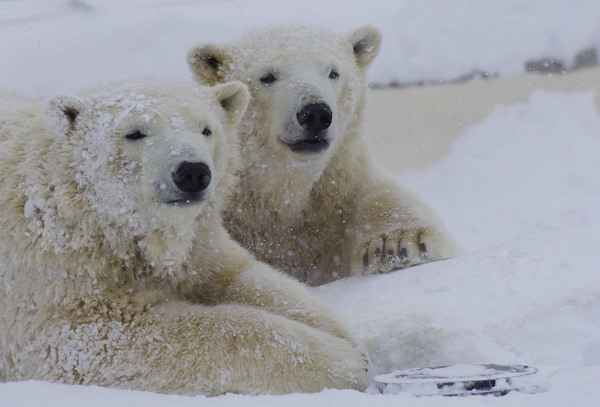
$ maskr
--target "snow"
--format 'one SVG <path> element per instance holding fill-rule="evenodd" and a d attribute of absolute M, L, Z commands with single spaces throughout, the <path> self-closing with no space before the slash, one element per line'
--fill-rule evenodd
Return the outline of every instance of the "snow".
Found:
<path fill-rule="evenodd" d="M 457 222 L 452 227 L 455 237 L 462 242 L 465 249 L 474 250 L 505 241 L 514 235 L 515 231 L 528 229 L 540 222 L 587 222 L 600 217 L 600 178 L 595 170 L 600 148 L 600 122 L 597 117 L 598 109 L 594 102 L 594 92 L 565 94 L 534 90 L 528 103 L 509 106 L 497 106 L 484 122 L 472 126 L 462 133 L 462 137 L 454 142 L 449 155 L 423 172 L 403 175 L 400 179 L 403 184 L 414 190 L 422 197 L 428 196 L 438 214 L 449 222 Z M 477 204 L 479 210 L 474 212 L 471 202 Z"/>
<path fill-rule="evenodd" d="M 477 396 L 464 398 L 416 397 L 407 394 L 379 395 L 348 390 L 278 396 L 224 395 L 216 398 L 171 396 L 142 392 L 35 382 L 0 383 L 0 401 L 7 406 L 226 406 L 282 405 L 375 406 L 595 406 L 600 398 L 600 250 L 600 173 L 597 162 L 600 151 L 600 118 L 594 92 L 570 93 L 534 91 L 527 102 L 510 106 L 497 106 L 484 120 L 465 129 L 445 157 L 421 170 L 395 175 L 398 181 L 431 204 L 464 250 L 461 257 L 388 274 L 345 279 L 314 289 L 314 293 L 334 306 L 347 319 L 369 348 L 377 374 L 403 368 L 473 363 L 516 363 L 536 366 L 547 382 L 547 391 L 534 394 L 512 392 L 503 397 Z M 600 2 L 588 0 L 560 1 L 509 0 L 493 2 L 381 1 L 227 1 L 223 2 L 115 0 L 63 1 L 0 1 L 0 89 L 38 99 L 122 79 L 146 77 L 192 82 L 185 61 L 186 50 L 203 41 L 228 42 L 252 26 L 293 21 L 323 25 L 339 33 L 368 22 L 383 30 L 384 45 L 370 72 L 370 82 L 382 84 L 452 79 L 478 70 L 507 75 L 523 71 L 525 61 L 544 57 L 557 58 L 569 65 L 579 51 L 600 45 Z"/>

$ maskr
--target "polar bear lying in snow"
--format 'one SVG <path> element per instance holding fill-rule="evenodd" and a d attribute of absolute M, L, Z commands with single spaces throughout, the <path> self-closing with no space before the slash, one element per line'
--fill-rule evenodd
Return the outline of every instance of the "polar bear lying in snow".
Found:
<path fill-rule="evenodd" d="M 340 36 L 315 27 L 279 27 L 259 29 L 229 45 L 208 44 L 192 48 L 187 57 L 195 79 L 200 83 L 211 85 L 236 80 L 245 81 L 251 92 L 251 102 L 241 125 L 242 164 L 239 171 L 240 181 L 225 213 L 226 227 L 233 237 L 258 258 L 312 285 L 318 285 L 345 276 L 387 272 L 419 263 L 452 257 L 456 253 L 454 245 L 435 216 L 426 206 L 401 188 L 374 165 L 369 153 L 369 141 L 362 135 L 367 69 L 379 51 L 381 37 L 376 29 L 366 26 Z"/>
<path fill-rule="evenodd" d="M 76 96 L 51 97 L 44 106 L 7 97 L 0 98 L 0 332 L 0 376 L 7 380 L 40 380 L 76 384 L 87 384 L 170 393 L 190 394 L 315 392 L 327 387 L 365 389 L 372 375 L 367 352 L 335 313 L 295 281 L 258 262 L 229 237 L 222 226 L 220 211 L 233 187 L 238 160 L 236 129 L 247 105 L 248 91 L 240 82 L 200 89 L 175 84 L 145 82 L 117 85 Z"/>

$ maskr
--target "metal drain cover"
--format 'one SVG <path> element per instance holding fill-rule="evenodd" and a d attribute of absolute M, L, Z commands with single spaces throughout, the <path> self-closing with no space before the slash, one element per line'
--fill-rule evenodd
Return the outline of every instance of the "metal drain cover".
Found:
<path fill-rule="evenodd" d="M 544 386 L 544 381 L 537 373 L 537 368 L 521 365 L 478 364 L 476 365 L 457 365 L 427 368 L 419 368 L 397 371 L 374 377 L 373 387 L 382 394 L 394 394 L 405 392 L 418 396 L 440 395 L 451 396 L 482 395 L 492 394 L 500 397 L 513 390 L 529 393 L 534 393 L 541 390 Z"/>

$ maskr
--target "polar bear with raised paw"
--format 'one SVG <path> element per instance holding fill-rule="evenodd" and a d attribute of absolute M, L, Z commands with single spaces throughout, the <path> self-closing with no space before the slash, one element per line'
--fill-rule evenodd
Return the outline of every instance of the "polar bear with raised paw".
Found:
<path fill-rule="evenodd" d="M 239 156 L 236 131 L 248 102 L 248 90 L 239 81 L 206 89 L 153 81 L 114 85 L 75 96 L 56 96 L 41 104 L 0 96 L 0 317 L 0 376 L 7 380 L 44 380 L 61 383 L 105 386 L 167 393 L 215 395 L 230 392 L 253 394 L 320 391 L 324 388 L 366 389 L 373 374 L 366 351 L 337 314 L 298 283 L 254 259 L 228 236 L 222 225 L 221 210 L 233 189 Z"/>
<path fill-rule="evenodd" d="M 456 254 L 455 246 L 434 214 L 422 203 L 401 188 L 375 165 L 369 153 L 369 141 L 362 135 L 367 85 L 366 78 L 367 69 L 378 52 L 382 36 L 375 28 L 364 26 L 341 36 L 316 27 L 275 27 L 256 30 L 228 45 L 208 44 L 191 49 L 187 60 L 197 82 L 212 85 L 238 79 L 247 84 L 253 97 L 241 125 L 242 164 L 239 173 L 240 180 L 225 213 L 226 227 L 233 237 L 258 258 L 312 285 L 318 285 L 346 276 L 387 272 L 425 262 L 449 258 Z"/>

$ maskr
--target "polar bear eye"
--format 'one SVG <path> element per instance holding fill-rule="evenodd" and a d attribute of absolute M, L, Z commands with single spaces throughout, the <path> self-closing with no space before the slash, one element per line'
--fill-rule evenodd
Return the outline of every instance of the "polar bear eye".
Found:
<path fill-rule="evenodd" d="M 139 130 L 136 130 L 126 135 L 126 139 L 131 140 L 139 140 L 144 138 L 147 137 L 146 135 Z"/>
<path fill-rule="evenodd" d="M 339 73 L 334 69 L 332 69 L 329 75 L 329 78 L 334 80 L 339 78 Z"/>
<path fill-rule="evenodd" d="M 275 76 L 272 74 L 270 73 L 260 78 L 261 83 L 267 85 L 275 82 L 276 80 Z"/>
<path fill-rule="evenodd" d="M 206 127 L 205 127 L 203 131 L 202 130 L 202 134 L 208 137 L 209 136 L 212 134 L 211 130 Z"/>

